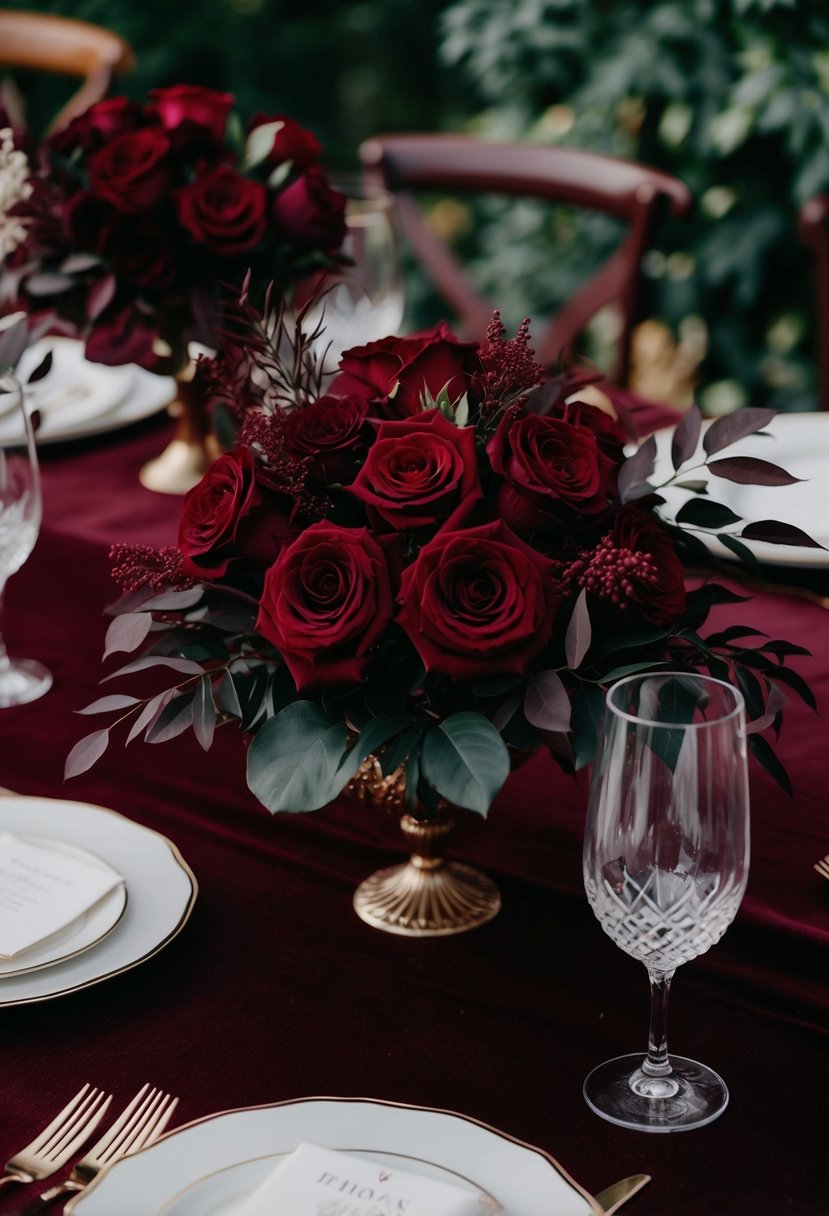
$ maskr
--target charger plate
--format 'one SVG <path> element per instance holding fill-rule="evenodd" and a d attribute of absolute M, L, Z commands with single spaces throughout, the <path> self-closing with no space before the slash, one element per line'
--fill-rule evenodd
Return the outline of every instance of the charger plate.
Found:
<path fill-rule="evenodd" d="M 829 568 L 829 513 L 827 509 L 826 486 L 829 475 L 829 413 L 778 414 L 762 433 L 754 434 L 736 442 L 714 458 L 750 455 L 778 465 L 802 481 L 791 485 L 773 487 L 739 484 L 708 474 L 706 469 L 689 470 L 687 478 L 708 481 L 710 498 L 729 507 L 746 522 L 772 519 L 797 526 L 826 548 L 772 544 L 758 541 L 744 541 L 759 560 L 767 565 L 819 570 Z M 656 433 L 657 457 L 651 482 L 657 485 L 672 473 L 670 446 L 674 427 Z M 673 522 L 682 505 L 695 496 L 691 492 L 670 488 L 661 492 L 666 501 L 660 512 L 667 521 Z M 699 531 L 694 533 L 716 557 L 732 561 L 737 560 L 732 552 L 717 539 L 715 534 Z M 739 533 L 742 524 L 718 530 Z"/>
<path fill-rule="evenodd" d="M 479 1195 L 481 1216 L 494 1216 L 499 1211 L 518 1216 L 601 1216 L 601 1208 L 550 1156 L 495 1129 L 457 1113 L 374 1100 L 325 1097 L 300 1100 L 222 1112 L 170 1132 L 151 1147 L 126 1158 L 101 1174 L 87 1190 L 69 1202 L 64 1211 L 75 1216 L 193 1216 L 233 1216 L 279 1159 L 305 1141 L 364 1156 L 461 1186 Z"/>
<path fill-rule="evenodd" d="M 0 797 L 0 831 L 48 837 L 90 851 L 123 876 L 129 896 L 122 916 L 108 934 L 84 952 L 31 972 L 0 978 L 0 1008 L 51 999 L 100 982 L 134 967 L 156 954 L 180 932 L 190 915 L 198 892 L 195 877 L 174 844 L 165 837 L 109 809 L 84 803 L 11 795 Z"/>

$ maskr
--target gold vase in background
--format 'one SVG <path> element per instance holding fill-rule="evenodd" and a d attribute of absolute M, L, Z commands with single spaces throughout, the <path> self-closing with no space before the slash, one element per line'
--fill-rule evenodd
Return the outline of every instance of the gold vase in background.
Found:
<path fill-rule="evenodd" d="M 408 862 L 378 871 L 359 885 L 353 900 L 355 911 L 366 923 L 390 933 L 419 937 L 451 935 L 469 930 L 492 919 L 501 908 L 500 894 L 491 879 L 467 865 L 445 860 L 444 850 L 454 826 L 449 805 L 441 801 L 436 815 L 421 818 L 413 816 L 407 808 L 405 797 L 405 772 L 402 767 L 385 778 L 376 757 L 370 756 L 361 766 L 345 793 L 372 807 L 401 814 L 400 825 L 411 852 Z"/>
<path fill-rule="evenodd" d="M 175 398 L 168 408 L 170 415 L 178 418 L 177 434 L 162 453 L 141 468 L 139 476 L 142 485 L 156 492 L 172 494 L 184 494 L 200 481 L 208 466 L 219 455 L 219 446 L 212 432 L 211 422 L 201 386 L 194 381 L 195 363 L 191 361 L 175 378 L 177 389 Z"/>

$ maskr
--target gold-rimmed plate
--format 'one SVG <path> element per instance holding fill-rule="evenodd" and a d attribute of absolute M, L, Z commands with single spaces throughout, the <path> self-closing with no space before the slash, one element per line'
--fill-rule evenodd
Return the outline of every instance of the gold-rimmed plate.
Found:
<path fill-rule="evenodd" d="M 28 973 L 71 958 L 93 947 L 113 930 L 125 911 L 127 900 L 126 884 L 122 881 L 69 924 L 11 958 L 0 957 L 0 983 L 9 977 Z M 67 855 L 117 874 L 115 868 L 92 852 L 60 840 L 26 834 L 18 834 L 20 838 L 37 847 Z"/>
<path fill-rule="evenodd" d="M 95 854 L 121 875 L 130 894 L 122 914 L 109 933 L 86 950 L 42 968 L 0 979 L 0 1008 L 52 999 L 100 982 L 141 964 L 168 944 L 184 927 L 195 903 L 197 888 L 196 878 L 174 844 L 161 835 L 109 809 L 85 803 L 12 795 L 0 798 L 0 831 L 52 838 Z"/>
<path fill-rule="evenodd" d="M 498 1130 L 454 1112 L 375 1100 L 324 1097 L 312 1098 L 221 1112 L 172 1131 L 152 1146 L 120 1161 L 65 1207 L 70 1216 L 200 1216 L 232 1216 L 282 1154 L 291 1152 L 303 1141 L 360 1155 L 370 1154 L 416 1172 L 464 1186 L 480 1196 L 481 1216 L 492 1216 L 500 1210 L 518 1216 L 600 1216 L 600 1208 L 551 1156 Z"/>

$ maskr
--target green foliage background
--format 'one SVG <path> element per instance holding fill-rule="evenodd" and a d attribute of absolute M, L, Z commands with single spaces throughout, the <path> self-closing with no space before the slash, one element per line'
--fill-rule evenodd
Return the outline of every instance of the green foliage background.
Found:
<path fill-rule="evenodd" d="M 286 111 L 319 134 L 331 168 L 354 168 L 358 142 L 377 131 L 467 129 L 493 137 L 558 142 L 634 157 L 678 175 L 698 199 L 694 217 L 665 228 L 648 265 L 652 311 L 677 331 L 702 319 L 710 347 L 703 369 L 700 400 L 714 412 L 748 402 L 792 409 L 815 408 L 811 263 L 797 236 L 797 209 L 806 198 L 829 187 L 829 11 L 824 0 L 304 0 L 207 0 L 175 5 L 166 0 L 19 0 L 9 6 L 58 12 L 112 27 L 130 41 L 137 54 L 137 71 L 123 81 L 123 91 L 140 98 L 151 88 L 187 80 L 235 92 L 242 114 Z M 474 241 L 461 212 L 454 214 L 458 240 L 475 262 L 481 285 L 502 305 L 509 321 L 548 313 L 616 237 L 614 226 L 602 218 L 491 204 Z M 35 126 L 55 108 L 54 84 L 30 81 L 26 89 Z M 428 296 L 413 278 L 409 322 L 427 320 Z"/>

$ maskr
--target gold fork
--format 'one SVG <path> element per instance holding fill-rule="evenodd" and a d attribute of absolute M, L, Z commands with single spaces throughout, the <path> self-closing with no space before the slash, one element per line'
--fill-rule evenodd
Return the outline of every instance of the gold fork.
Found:
<path fill-rule="evenodd" d="M 4 1175 L 0 1175 L 0 1186 L 13 1182 L 28 1183 L 45 1178 L 58 1171 L 94 1132 L 111 1101 L 111 1097 L 87 1083 L 36 1138 L 7 1162 Z"/>
<path fill-rule="evenodd" d="M 83 1190 L 106 1167 L 126 1156 L 152 1144 L 159 1137 L 174 1113 L 179 1100 L 145 1084 L 113 1125 L 77 1164 L 64 1182 L 45 1191 L 21 1212 L 19 1216 L 32 1216 L 40 1212 L 54 1200 L 66 1194 Z"/>
<path fill-rule="evenodd" d="M 814 869 L 824 878 L 829 879 L 829 855 L 826 856 L 814 864 Z"/>

